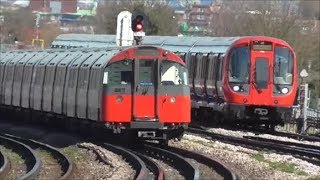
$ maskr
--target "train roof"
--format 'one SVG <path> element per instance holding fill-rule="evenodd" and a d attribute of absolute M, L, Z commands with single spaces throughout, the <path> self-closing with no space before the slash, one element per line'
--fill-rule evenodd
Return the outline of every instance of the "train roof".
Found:
<path fill-rule="evenodd" d="M 145 36 L 143 41 L 143 45 L 149 45 L 161 47 L 165 49 L 169 50 L 173 52 L 190 53 L 201 53 L 206 54 L 211 52 L 216 53 L 225 53 L 233 43 L 238 42 L 244 42 L 258 39 L 259 40 L 270 40 L 277 43 L 285 45 L 290 47 L 290 45 L 284 41 L 280 39 L 264 36 L 254 36 L 232 37 L 205 37 L 167 36 Z M 69 48 L 77 48 L 81 47 L 85 48 L 116 47 L 116 36 L 108 34 L 61 34 L 53 41 L 52 46 L 58 48 L 68 47 Z"/>
<path fill-rule="evenodd" d="M 195 53 L 207 53 L 211 52 L 218 53 L 225 53 L 232 43 L 241 38 L 239 37 L 189 37 L 167 36 L 145 36 L 142 44 L 147 45 L 158 46 L 173 52 L 177 52 L 188 53 L 188 52 Z M 53 46 L 70 47 L 85 47 L 89 48 L 96 47 L 111 47 L 116 46 L 116 41 L 115 43 L 116 35 L 102 35 L 80 34 L 62 34 L 55 39 L 52 44 Z"/>
<path fill-rule="evenodd" d="M 120 59 L 129 55 L 138 57 L 143 56 L 147 57 L 160 56 L 166 56 L 172 60 L 185 64 L 179 57 L 172 53 L 164 53 L 166 50 L 160 47 L 159 51 L 159 55 L 154 55 L 150 50 L 155 46 L 148 46 L 142 45 L 144 46 L 122 47 L 94 48 L 86 48 L 64 49 L 56 49 L 34 50 L 16 50 L 12 51 L 0 52 L 0 65 L 5 65 L 8 63 L 12 64 L 21 63 L 31 63 L 31 65 L 37 64 L 42 65 L 46 65 L 49 63 L 52 65 L 65 65 L 69 64 L 76 67 L 83 65 L 87 67 L 87 66 L 95 64 L 95 65 L 103 67 L 111 61 L 118 61 L 120 57 Z M 140 49 L 148 49 L 149 51 L 140 50 L 140 54 L 133 53 Z M 146 54 L 141 54 L 142 51 Z"/>
<path fill-rule="evenodd" d="M 48 63 L 57 65 L 64 64 L 83 64 L 81 63 L 89 64 L 93 64 L 98 61 L 103 66 L 107 64 L 110 60 L 112 56 L 121 51 L 124 48 L 117 48 L 113 47 L 111 48 L 103 48 L 69 49 L 57 49 L 35 50 L 20 50 L 4 52 L 0 53 L 0 65 L 3 65 L 7 63 L 13 63 L 22 62 L 23 59 L 29 59 L 26 61 L 32 65 L 36 64 L 43 65 L 47 65 Z M 109 57 L 102 61 L 99 57 Z"/>

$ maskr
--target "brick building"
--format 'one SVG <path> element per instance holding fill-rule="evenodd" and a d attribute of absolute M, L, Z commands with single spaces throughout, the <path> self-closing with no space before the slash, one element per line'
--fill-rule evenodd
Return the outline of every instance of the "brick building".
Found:
<path fill-rule="evenodd" d="M 186 12 L 188 16 L 188 18 L 187 22 L 190 29 L 189 30 L 189 31 L 202 32 L 202 34 L 206 34 L 204 33 L 209 30 L 212 23 L 215 17 L 216 16 L 217 16 L 220 10 L 220 5 L 214 4 L 206 5 L 202 5 L 194 4 L 188 12 Z"/>
<path fill-rule="evenodd" d="M 30 8 L 32 12 L 37 11 L 37 12 L 56 13 L 58 14 L 63 13 L 76 13 L 77 11 L 77 0 L 30 0 L 29 8 Z"/>

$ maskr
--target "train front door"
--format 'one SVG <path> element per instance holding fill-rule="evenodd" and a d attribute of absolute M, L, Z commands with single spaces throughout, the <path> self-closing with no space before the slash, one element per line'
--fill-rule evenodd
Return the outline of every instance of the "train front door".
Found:
<path fill-rule="evenodd" d="M 159 60 L 153 59 L 136 59 L 134 63 L 134 67 L 135 71 L 134 75 L 133 104 L 133 114 L 134 120 L 153 121 L 158 121 L 157 112 L 157 96 L 158 80 L 159 64 Z"/>
<path fill-rule="evenodd" d="M 250 91 L 252 95 L 252 102 L 257 105 L 259 105 L 270 104 L 272 100 L 271 98 L 265 98 L 268 97 L 272 97 L 272 81 L 271 79 L 272 73 L 273 51 L 251 51 L 251 80 Z"/>

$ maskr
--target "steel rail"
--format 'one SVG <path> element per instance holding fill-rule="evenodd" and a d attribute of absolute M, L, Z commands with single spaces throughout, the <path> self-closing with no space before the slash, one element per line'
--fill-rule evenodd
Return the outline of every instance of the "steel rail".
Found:
<path fill-rule="evenodd" d="M 8 174 L 10 167 L 10 162 L 5 154 L 3 154 L 0 150 L 0 179 L 4 179 L 7 174 Z"/>
<path fill-rule="evenodd" d="M 251 132 L 255 134 L 268 134 L 276 136 L 281 136 L 295 139 L 300 140 L 312 141 L 316 142 L 320 142 L 320 137 L 312 136 L 313 135 L 308 135 L 298 134 L 290 133 L 275 131 L 266 130 L 256 129 L 252 129 L 252 131 L 250 130 L 243 130 L 246 131 Z M 205 127 L 200 125 L 194 124 L 190 124 L 189 126 L 190 128 L 194 128 L 199 129 L 206 130 L 209 129 Z M 238 130 L 240 129 L 231 128 L 229 129 L 226 130 Z"/>
<path fill-rule="evenodd" d="M 301 157 L 307 156 L 310 158 L 316 157 L 317 158 L 319 157 L 319 153 L 312 152 L 301 149 L 295 149 L 291 147 L 285 145 L 277 144 L 278 143 L 263 142 L 255 140 L 248 139 L 236 137 L 222 135 L 198 129 L 190 128 L 186 131 L 195 134 L 199 134 L 211 137 L 211 138 L 232 144 L 237 145 L 244 146 L 242 145 L 248 146 L 255 149 L 262 149 L 275 150 L 275 151 L 289 154 L 303 156 Z M 312 163 L 320 164 L 320 161 L 312 159 L 312 161 L 308 161 Z"/>
<path fill-rule="evenodd" d="M 152 179 L 157 180 L 163 180 L 164 178 L 164 173 L 163 169 L 161 169 L 159 165 L 148 157 L 143 154 L 142 154 L 138 152 L 134 152 L 136 155 L 140 157 L 142 161 L 144 161 L 150 171 L 154 174 L 154 178 Z"/>
<path fill-rule="evenodd" d="M 273 132 L 269 133 L 272 135 L 283 136 L 290 138 L 299 139 L 297 140 L 302 140 L 311 141 L 320 142 L 320 137 L 306 135 L 296 134 L 291 133 L 279 132 Z"/>
<path fill-rule="evenodd" d="M 296 143 L 296 142 L 283 141 L 272 139 L 265 138 L 261 137 L 249 136 L 243 136 L 243 138 L 251 139 L 259 141 L 274 143 L 278 143 L 282 145 L 292 146 L 298 148 L 312 152 L 318 153 L 319 154 L 318 158 L 320 159 L 320 147 L 318 146 L 311 145 L 307 144 Z"/>
<path fill-rule="evenodd" d="M 181 156 L 196 160 L 197 161 L 202 164 L 206 165 L 214 170 L 225 179 L 235 180 L 238 179 L 236 173 L 224 164 L 218 160 L 204 155 L 204 154 L 198 152 L 194 152 L 179 148 L 173 147 L 164 147 L 167 149 L 171 151 L 181 155 Z"/>
<path fill-rule="evenodd" d="M 31 145 L 29 146 L 33 149 L 35 149 L 40 148 L 45 150 L 51 154 L 53 158 L 57 160 L 61 167 L 61 169 L 63 173 L 60 178 L 61 180 L 70 179 L 72 176 L 74 171 L 74 167 L 75 167 L 72 161 L 59 150 L 47 144 L 42 143 L 32 139 L 26 139 L 12 135 L 6 134 L 2 134 L 2 136 L 5 136 L 9 138 L 14 139 L 25 144 Z"/>
<path fill-rule="evenodd" d="M 181 174 L 183 176 L 187 179 L 199 179 L 200 175 L 198 167 L 197 167 L 193 164 L 180 155 L 173 152 L 171 152 L 168 150 L 157 147 L 150 144 L 145 144 L 143 148 L 144 152 L 151 156 L 153 156 L 156 158 L 160 158 L 176 168 Z"/>
<path fill-rule="evenodd" d="M 105 148 L 115 153 L 115 154 L 119 154 L 125 158 L 127 162 L 129 162 L 133 167 L 136 171 L 135 179 L 138 180 L 143 180 L 148 179 L 148 170 L 145 163 L 136 155 L 128 150 L 124 148 L 107 143 L 99 143 L 100 146 Z"/>
<path fill-rule="evenodd" d="M 25 163 L 27 167 L 27 173 L 20 177 L 18 177 L 18 180 L 29 180 L 34 179 L 39 175 L 41 166 L 41 161 L 37 154 L 28 146 L 22 143 L 10 138 L 3 136 L 0 135 L 0 143 L 7 146 L 12 147 L 11 149 L 16 152 L 20 154 L 25 161 Z"/>

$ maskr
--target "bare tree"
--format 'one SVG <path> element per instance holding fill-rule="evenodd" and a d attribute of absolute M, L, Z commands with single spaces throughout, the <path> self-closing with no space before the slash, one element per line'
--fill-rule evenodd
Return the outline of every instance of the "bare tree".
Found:
<path fill-rule="evenodd" d="M 299 3 L 299 10 L 301 14 L 304 18 L 312 19 L 313 18 L 320 20 L 320 1 L 318 0 L 300 0 Z"/>
<path fill-rule="evenodd" d="M 100 33 L 115 34 L 116 30 L 116 26 L 117 16 L 120 12 L 125 10 L 129 11 L 133 13 L 138 12 L 142 13 L 146 15 L 146 19 L 144 20 L 148 26 L 144 28 L 148 35 L 177 35 L 177 23 L 174 18 L 174 11 L 168 6 L 164 3 L 160 3 L 156 1 L 149 1 L 137 0 L 133 1 L 129 0 L 120 0 L 116 2 L 114 1 L 109 3 L 105 3 L 105 5 L 99 7 L 97 11 L 95 26 L 96 24 L 96 33 Z"/>
<path fill-rule="evenodd" d="M 20 41 L 24 41 L 28 39 L 29 39 L 27 31 L 33 28 L 35 23 L 34 17 L 30 11 L 26 8 L 20 8 L 20 9 L 13 11 L 2 11 L 1 14 L 4 18 L 4 22 L 2 23 L 1 28 L 0 34 L 2 38 L 0 42 L 7 43 L 12 43 L 14 39 L 18 39 Z"/>

